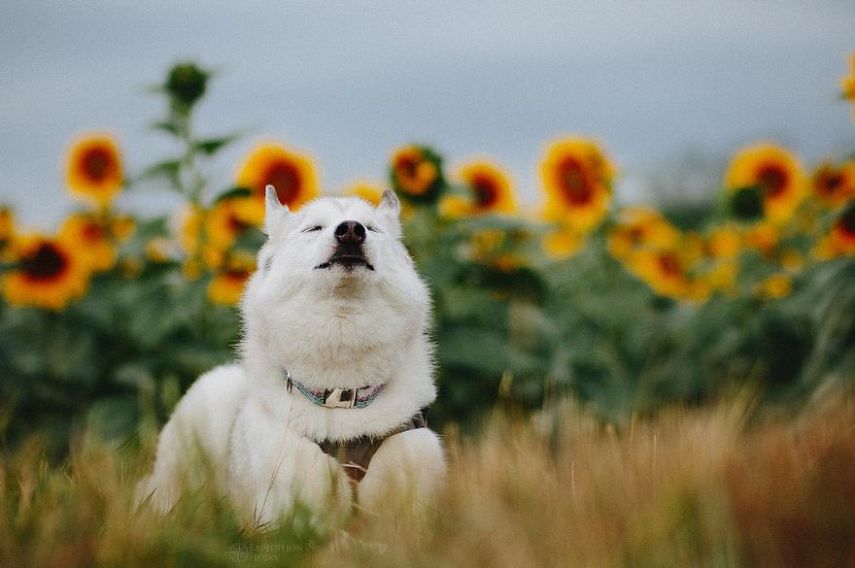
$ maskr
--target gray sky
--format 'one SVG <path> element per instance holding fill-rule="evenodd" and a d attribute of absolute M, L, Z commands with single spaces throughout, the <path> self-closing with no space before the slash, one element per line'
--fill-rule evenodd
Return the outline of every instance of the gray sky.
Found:
<path fill-rule="evenodd" d="M 250 135 L 212 163 L 218 186 L 228 186 L 239 158 L 260 138 L 277 138 L 309 153 L 319 162 L 326 192 L 336 192 L 354 178 L 384 180 L 388 155 L 398 145 L 415 140 L 435 145 L 452 165 L 476 155 L 487 155 L 504 164 L 514 175 L 524 202 L 537 201 L 536 165 L 546 143 L 562 134 L 579 133 L 599 137 L 622 170 L 621 194 L 638 197 L 650 176 L 684 161 L 690 152 L 711 164 L 720 164 L 739 146 L 770 137 L 795 149 L 809 162 L 855 148 L 855 130 L 847 105 L 837 100 L 840 78 L 847 72 L 848 54 L 855 51 L 855 2 L 829 1 L 497 2 L 290 2 L 94 1 L 45 2 L 0 0 L 0 201 L 13 204 L 26 225 L 48 228 L 73 204 L 64 191 L 60 166 L 70 138 L 86 130 L 107 129 L 118 135 L 131 171 L 170 153 L 168 141 L 144 127 L 161 113 L 160 102 L 141 88 L 160 79 L 171 62 L 191 58 L 221 71 L 199 113 L 199 128 L 210 135 L 248 127 Z M 145 211 L 166 210 L 168 197 L 124 196 L 123 203 Z"/>

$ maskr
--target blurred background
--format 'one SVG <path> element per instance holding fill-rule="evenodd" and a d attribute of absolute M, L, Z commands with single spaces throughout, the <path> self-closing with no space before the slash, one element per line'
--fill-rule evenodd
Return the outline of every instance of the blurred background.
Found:
<path fill-rule="evenodd" d="M 434 145 L 454 162 L 485 154 L 507 166 L 525 203 L 537 201 L 536 163 L 546 143 L 564 134 L 581 133 L 600 139 L 614 156 L 620 172 L 620 200 L 644 200 L 659 192 L 695 195 L 719 183 L 722 166 L 734 148 L 772 137 L 811 161 L 850 150 L 854 134 L 836 90 L 852 41 L 855 5 L 844 1 L 575 2 L 415 2 L 389 3 L 100 1 L 37 3 L 0 1 L 0 193 L 26 224 L 47 229 L 71 206 L 62 196 L 61 158 L 73 136 L 94 129 L 109 129 L 123 141 L 126 163 L 135 168 L 164 153 L 163 139 L 145 128 L 160 102 L 144 91 L 172 63 L 189 58 L 210 65 L 223 80 L 198 109 L 199 122 L 212 133 L 244 128 L 247 136 L 217 156 L 212 175 L 224 184 L 233 177 L 238 158 L 258 138 L 279 138 L 312 154 L 320 163 L 322 186 L 330 194 L 356 179 L 385 180 L 385 159 L 390 149 L 411 140 Z M 122 203 L 144 211 L 160 211 L 170 195 L 122 196 Z"/>
<path fill-rule="evenodd" d="M 495 406 L 548 415 L 555 401 L 572 395 L 603 423 L 620 428 L 669 404 L 699 404 L 747 390 L 769 405 L 802 403 L 820 390 L 851 382 L 855 372 L 855 134 L 854 5 L 844 2 L 501 3 L 447 2 L 308 3 L 119 2 L 1 3 L 0 32 L 0 438 L 16 441 L 33 432 L 46 432 L 60 454 L 77 432 L 100 432 L 109 440 L 136 441 L 156 432 L 196 376 L 232 358 L 240 335 L 236 306 L 260 244 L 264 185 L 275 183 L 280 200 L 294 209 L 318 195 L 349 193 L 376 202 L 384 188 L 394 188 L 404 203 L 405 240 L 433 294 L 440 396 L 431 414 L 435 425 L 476 426 Z"/>

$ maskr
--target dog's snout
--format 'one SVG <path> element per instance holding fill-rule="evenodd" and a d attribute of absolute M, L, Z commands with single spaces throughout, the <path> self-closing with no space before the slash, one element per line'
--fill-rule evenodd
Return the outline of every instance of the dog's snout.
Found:
<path fill-rule="evenodd" d="M 366 235 L 366 230 L 364 226 L 358 222 L 354 221 L 344 221 L 337 226 L 334 232 L 335 237 L 338 242 L 342 244 L 361 244 L 365 241 Z"/>

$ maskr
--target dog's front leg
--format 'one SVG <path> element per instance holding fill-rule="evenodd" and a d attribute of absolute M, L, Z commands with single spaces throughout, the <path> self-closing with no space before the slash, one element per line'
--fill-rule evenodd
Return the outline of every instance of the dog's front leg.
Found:
<path fill-rule="evenodd" d="M 325 454 L 316 443 L 290 432 L 279 432 L 273 435 L 269 429 L 264 436 L 253 435 L 251 426 L 237 429 L 234 434 L 229 486 L 231 498 L 236 505 L 248 515 L 251 524 L 258 526 L 268 526 L 285 516 L 293 514 L 308 513 L 311 522 L 319 527 L 334 522 L 350 509 L 351 491 L 347 478 L 341 471 L 336 460 Z"/>
<path fill-rule="evenodd" d="M 372 512 L 392 507 L 403 512 L 418 512 L 431 504 L 435 500 L 438 489 L 442 486 L 446 473 L 446 464 L 439 436 L 427 428 L 419 428 L 394 435 L 386 439 L 371 460 L 367 473 L 357 487 L 359 507 Z"/>

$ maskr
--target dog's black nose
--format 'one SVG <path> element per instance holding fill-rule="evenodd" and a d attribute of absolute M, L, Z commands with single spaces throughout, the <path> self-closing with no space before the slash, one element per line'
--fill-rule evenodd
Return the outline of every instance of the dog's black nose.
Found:
<path fill-rule="evenodd" d="M 337 226 L 334 232 L 335 237 L 338 242 L 342 244 L 361 244 L 365 241 L 366 235 L 366 230 L 364 226 L 356 221 L 344 221 Z"/>

